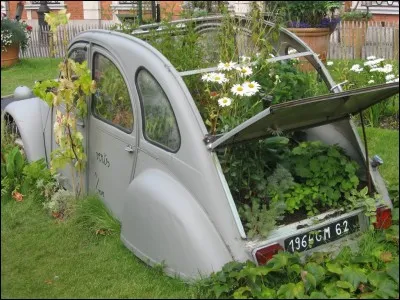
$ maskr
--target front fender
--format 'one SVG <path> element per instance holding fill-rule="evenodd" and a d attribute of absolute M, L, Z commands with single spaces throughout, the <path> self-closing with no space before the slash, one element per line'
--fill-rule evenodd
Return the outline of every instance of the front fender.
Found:
<path fill-rule="evenodd" d="M 165 263 L 166 273 L 188 279 L 203 275 L 208 275 L 212 272 L 220 270 L 224 264 L 233 259 L 226 246 L 209 218 L 193 196 L 177 181 L 168 174 L 160 170 L 148 169 L 139 175 L 133 180 L 128 189 L 129 199 L 126 200 L 121 220 L 122 226 L 121 238 L 124 244 L 141 259 L 150 265 Z"/>
<path fill-rule="evenodd" d="M 17 101 L 11 103 L 6 106 L 2 115 L 2 120 L 4 120 L 6 114 L 10 115 L 18 128 L 24 147 L 24 151 L 29 162 L 34 161 L 46 157 L 44 134 L 43 116 L 49 116 L 49 106 L 39 98 L 36 97 Z"/>

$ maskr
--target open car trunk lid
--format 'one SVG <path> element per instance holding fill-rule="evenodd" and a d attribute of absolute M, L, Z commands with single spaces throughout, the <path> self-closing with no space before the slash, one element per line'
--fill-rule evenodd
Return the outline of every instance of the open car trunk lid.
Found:
<path fill-rule="evenodd" d="M 244 122 L 227 133 L 220 136 L 215 136 L 215 140 L 209 137 L 205 140 L 214 140 L 207 145 L 210 150 L 226 147 L 225 146 L 257 138 L 261 138 L 270 134 L 270 129 L 282 131 L 282 132 L 294 130 L 304 129 L 329 123 L 347 118 L 351 114 L 358 113 L 377 103 L 394 95 L 399 92 L 399 83 L 390 83 L 359 89 L 303 99 L 288 102 L 271 106 L 253 117 Z"/>

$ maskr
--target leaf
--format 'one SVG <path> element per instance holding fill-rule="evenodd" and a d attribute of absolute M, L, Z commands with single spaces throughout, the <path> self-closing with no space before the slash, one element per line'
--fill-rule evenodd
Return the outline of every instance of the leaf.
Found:
<path fill-rule="evenodd" d="M 348 289 L 351 292 L 355 291 L 355 289 L 351 283 L 346 281 L 340 281 L 340 280 L 336 282 L 336 286 L 344 289 Z"/>
<path fill-rule="evenodd" d="M 218 298 L 224 293 L 226 293 L 230 291 L 230 287 L 227 285 L 221 285 L 218 284 L 214 285 L 212 289 L 215 294 L 216 298 Z"/>
<path fill-rule="evenodd" d="M 340 265 L 336 263 L 326 263 L 326 266 L 329 272 L 330 271 L 332 273 L 339 274 L 339 275 L 343 274 L 343 271 Z"/>
<path fill-rule="evenodd" d="M 367 277 L 365 274 L 363 270 L 357 267 L 346 267 L 343 269 L 342 280 L 350 282 L 353 286 L 356 290 L 358 286 L 362 281 L 363 283 L 367 282 Z"/>
<path fill-rule="evenodd" d="M 379 287 L 380 284 L 384 281 L 389 279 L 389 278 L 385 273 L 384 271 L 379 271 L 381 272 L 372 272 L 368 274 L 367 278 L 371 285 L 375 287 Z"/>
<path fill-rule="evenodd" d="M 241 287 L 234 292 L 233 295 L 234 299 L 247 299 L 249 298 L 245 295 L 243 294 L 246 292 L 250 292 L 251 294 L 251 291 L 249 287 L 245 286 L 246 287 Z"/>
<path fill-rule="evenodd" d="M 317 284 L 316 281 L 315 277 L 310 273 L 306 271 L 303 271 L 302 280 L 303 280 L 306 291 L 309 291 L 312 286 L 315 290 Z"/>
<path fill-rule="evenodd" d="M 274 257 L 270 260 L 268 261 L 267 266 L 268 267 L 269 267 L 273 270 L 278 270 L 286 266 L 288 262 L 288 253 L 282 252 L 277 253 L 279 254 L 274 255 Z"/>
<path fill-rule="evenodd" d="M 399 262 L 395 263 L 392 263 L 387 265 L 386 268 L 386 272 L 390 277 L 394 279 L 397 284 L 399 284 Z"/>
<path fill-rule="evenodd" d="M 379 286 L 377 291 L 376 292 L 377 295 L 383 298 L 391 298 L 398 299 L 399 297 L 398 289 L 399 291 L 398 285 L 391 280 L 384 280 Z"/>
<path fill-rule="evenodd" d="M 303 282 L 298 282 L 297 284 L 291 283 L 282 285 L 279 289 L 276 295 L 280 298 L 292 299 L 296 298 L 298 299 L 303 297 L 304 295 L 304 286 Z"/>
<path fill-rule="evenodd" d="M 324 293 L 320 292 L 317 292 L 315 291 L 311 293 L 309 298 L 312 299 L 327 299 L 327 297 Z"/>
<path fill-rule="evenodd" d="M 325 276 L 325 272 L 324 268 L 317 264 L 318 263 L 310 262 L 305 266 L 305 269 L 315 277 L 316 283 L 317 284 L 321 282 L 324 278 Z"/>
<path fill-rule="evenodd" d="M 262 290 L 260 294 L 260 298 L 265 299 L 276 299 L 277 294 L 275 290 L 270 288 L 265 287 L 263 288 L 262 289 Z"/>
<path fill-rule="evenodd" d="M 325 292 L 328 297 L 342 299 L 347 299 L 351 297 L 350 293 L 346 291 L 341 288 L 337 287 L 335 282 L 332 282 L 324 286 L 324 288 L 323 288 Z"/>

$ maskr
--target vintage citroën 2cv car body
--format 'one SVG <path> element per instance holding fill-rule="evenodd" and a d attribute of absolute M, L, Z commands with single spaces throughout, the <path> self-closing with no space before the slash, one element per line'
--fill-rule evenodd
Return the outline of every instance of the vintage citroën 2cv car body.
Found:
<path fill-rule="evenodd" d="M 384 84 L 345 92 L 334 82 L 325 66 L 314 52 L 294 34 L 281 28 L 273 46 L 275 55 L 268 62 L 281 62 L 300 57 L 308 60 L 330 92 L 325 95 L 273 105 L 260 112 L 229 131 L 219 134 L 209 133 L 183 77 L 217 70 L 217 66 L 205 69 L 177 71 L 167 58 L 140 37 L 160 25 L 154 24 L 139 28 L 131 35 L 105 30 L 90 30 L 77 35 L 69 44 L 68 52 L 70 57 L 78 61 L 87 60 L 94 79 L 101 85 L 111 84 L 119 79 L 118 97 L 126 99 L 121 116 L 108 116 L 114 105 L 122 105 L 107 99 L 102 92 L 96 92 L 88 101 L 88 117 L 77 122 L 85 141 L 85 150 L 88 157 L 84 182 L 86 191 L 97 192 L 122 225 L 121 240 L 138 257 L 151 265 L 164 262 L 168 275 L 177 274 L 184 278 L 191 278 L 217 271 L 227 262 L 252 260 L 261 264 L 279 250 L 308 252 L 334 248 L 370 226 L 361 208 L 334 214 L 336 209 L 275 227 L 266 237 L 249 238 L 221 166 L 217 153 L 226 147 L 254 140 L 261 140 L 270 135 L 268 128 L 279 128 L 283 133 L 303 131 L 308 141 L 318 141 L 330 145 L 336 144 L 343 148 L 349 157 L 361 166 L 358 174 L 360 181 L 367 182 L 369 175 L 373 190 L 382 195 L 386 211 L 392 208 L 386 187 L 376 167 L 366 167 L 367 158 L 360 138 L 349 116 L 363 110 L 397 93 L 399 88 L 397 83 Z M 15 124 L 21 137 L 28 160 L 32 161 L 43 158 L 50 162 L 50 153 L 57 146 L 52 135 L 55 111 L 39 98 L 35 97 L 10 103 L 2 114 L 6 120 Z M 195 20 L 195 30 L 199 35 L 218 31 L 223 17 L 207 17 Z M 154 120 L 160 121 L 162 130 L 155 134 L 151 127 Z M 68 190 L 71 186 L 69 175 L 66 171 L 64 185 Z M 188 21 L 182 20 L 172 23 L 184 29 Z M 314 245 L 308 244 L 311 232 L 316 232 Z M 113 75 L 103 71 L 106 66 L 113 68 Z M 271 28 L 275 25 L 263 20 L 265 28 Z M 290 48 L 296 49 L 297 53 L 288 54 Z M 237 17 L 239 25 L 243 22 Z"/>

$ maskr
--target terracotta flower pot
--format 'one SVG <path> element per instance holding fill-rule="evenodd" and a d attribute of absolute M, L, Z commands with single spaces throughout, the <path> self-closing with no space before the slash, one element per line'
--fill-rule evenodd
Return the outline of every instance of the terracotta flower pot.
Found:
<path fill-rule="evenodd" d="M 13 44 L 5 48 L 5 50 L 2 49 L 1 58 L 1 67 L 6 67 L 14 65 L 19 59 L 19 44 Z"/>
<path fill-rule="evenodd" d="M 290 31 L 295 34 L 301 39 L 317 54 L 319 54 L 319 58 L 325 63 L 328 54 L 329 44 L 329 38 L 332 31 L 328 28 L 286 28 Z M 314 70 L 313 66 L 304 58 L 300 58 L 300 66 L 301 70 L 306 71 Z"/>

